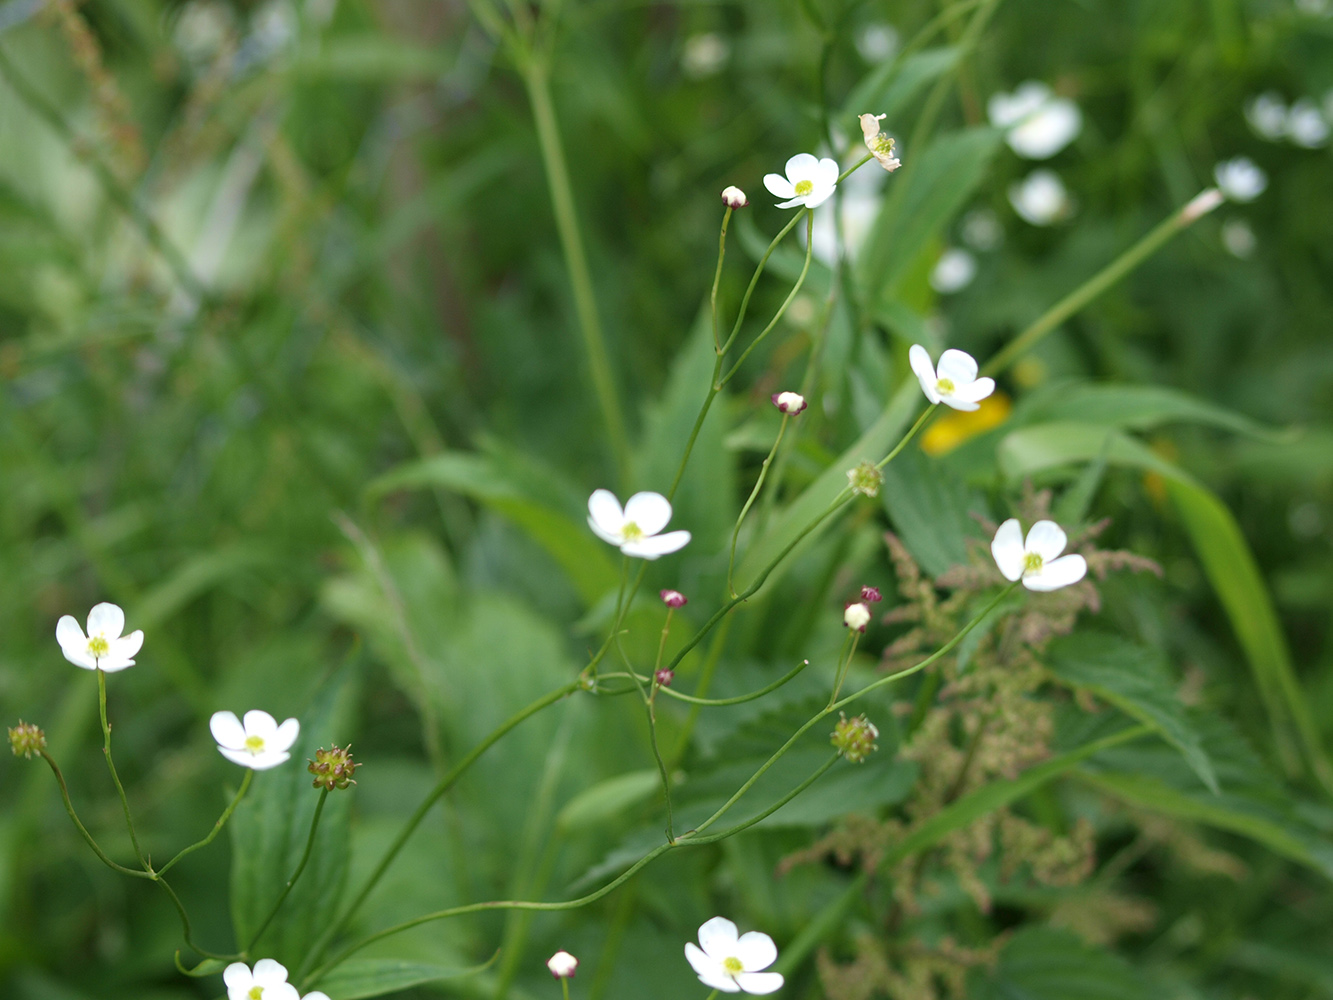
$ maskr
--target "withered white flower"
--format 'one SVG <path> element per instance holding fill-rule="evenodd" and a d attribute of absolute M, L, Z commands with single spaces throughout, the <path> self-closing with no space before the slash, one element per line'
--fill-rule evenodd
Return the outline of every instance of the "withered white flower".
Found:
<path fill-rule="evenodd" d="M 896 170 L 901 164 L 900 160 L 895 154 L 895 140 L 891 137 L 881 134 L 880 121 L 887 116 L 864 113 L 859 116 L 859 121 L 862 128 L 865 145 L 883 169 L 890 172 Z"/>
<path fill-rule="evenodd" d="M 1035 591 L 1051 591 L 1076 583 L 1085 576 L 1087 569 L 1086 559 L 1080 554 L 1061 555 L 1067 544 L 1067 537 L 1064 531 L 1052 521 L 1042 520 L 1035 523 L 1024 540 L 1019 520 L 1012 518 L 1001 524 L 992 542 L 992 554 L 1003 576 L 1010 581 L 1021 580 L 1027 589 Z"/>
<path fill-rule="evenodd" d="M 733 922 L 718 915 L 699 927 L 699 946 L 692 942 L 685 944 L 685 955 L 701 982 L 718 991 L 730 993 L 744 992 L 757 995 L 769 994 L 782 987 L 784 978 L 780 973 L 761 972 L 776 961 L 778 951 L 771 938 L 762 932 L 752 931 L 740 936 Z"/>
<path fill-rule="evenodd" d="M 938 371 L 931 363 L 929 354 L 922 345 L 913 345 L 909 351 L 909 361 L 925 395 L 933 403 L 942 403 L 956 410 L 972 411 L 979 409 L 979 401 L 991 395 L 995 388 L 995 381 L 988 377 L 977 378 L 978 368 L 976 361 L 968 353 L 955 349 L 946 350 L 940 357 Z"/>
<path fill-rule="evenodd" d="M 790 158 L 785 165 L 785 176 L 773 173 L 764 176 L 764 185 L 770 193 L 785 200 L 776 205 L 781 209 L 803 206 L 812 209 L 824 203 L 834 193 L 840 172 L 837 161 L 830 158 L 819 159 L 808 153 L 798 153 Z"/>
<path fill-rule="evenodd" d="M 641 492 L 631 496 L 622 509 L 617 498 L 608 490 L 598 489 L 590 496 L 588 522 L 593 532 L 605 541 L 617 546 L 625 555 L 652 560 L 681 549 L 691 540 L 691 532 L 682 530 L 659 534 L 670 520 L 672 513 L 671 505 L 663 495 L 652 492 Z"/>
<path fill-rule="evenodd" d="M 134 665 L 134 657 L 142 647 L 144 636 L 141 629 L 122 637 L 125 624 L 125 614 L 118 605 L 103 602 L 91 608 L 87 621 L 87 636 L 81 629 L 76 619 L 68 615 L 62 616 L 57 623 L 56 638 L 63 654 L 68 661 L 84 669 L 114 672 Z"/>
<path fill-rule="evenodd" d="M 232 711 L 219 711 L 210 718 L 210 729 L 223 756 L 237 764 L 256 770 L 266 770 L 277 766 L 290 759 L 290 749 L 299 735 L 299 721 L 294 718 L 287 719 L 279 726 L 271 715 L 261 710 L 251 710 L 244 715 L 244 724 Z"/>

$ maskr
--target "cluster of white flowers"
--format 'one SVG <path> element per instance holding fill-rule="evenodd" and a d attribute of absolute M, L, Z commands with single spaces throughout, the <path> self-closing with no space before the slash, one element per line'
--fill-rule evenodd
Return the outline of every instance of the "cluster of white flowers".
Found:
<path fill-rule="evenodd" d="M 1286 141 L 1300 147 L 1310 149 L 1322 147 L 1328 142 L 1333 121 L 1333 89 L 1324 95 L 1323 108 L 1311 97 L 1301 97 L 1289 106 L 1277 91 L 1268 91 L 1252 97 L 1245 105 L 1245 116 L 1252 129 L 1260 137 L 1271 142 Z"/>
<path fill-rule="evenodd" d="M 259 959 L 252 968 L 240 962 L 229 964 L 223 972 L 223 979 L 227 989 L 227 1000 L 330 1000 L 324 992 L 317 991 L 301 996 L 295 986 L 287 982 L 288 970 L 273 959 Z"/>

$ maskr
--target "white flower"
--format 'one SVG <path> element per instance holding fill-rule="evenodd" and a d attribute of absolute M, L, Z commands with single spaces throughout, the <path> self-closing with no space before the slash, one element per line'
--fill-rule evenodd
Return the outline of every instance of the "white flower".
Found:
<path fill-rule="evenodd" d="M 1233 201 L 1244 203 L 1254 200 L 1266 189 L 1268 181 L 1265 172 L 1250 159 L 1244 156 L 1217 163 L 1213 172 L 1218 187 L 1227 198 Z"/>
<path fill-rule="evenodd" d="M 727 207 L 734 210 L 748 206 L 748 199 L 743 191 L 734 185 L 725 188 L 721 193 L 722 200 Z"/>
<path fill-rule="evenodd" d="M 680 549 L 691 540 L 690 532 L 682 530 L 659 534 L 669 521 L 672 513 L 671 505 L 664 496 L 651 492 L 640 492 L 630 497 L 623 510 L 614 494 L 604 489 L 598 489 L 590 496 L 588 523 L 594 533 L 604 540 L 618 547 L 625 555 L 652 560 Z"/>
<path fill-rule="evenodd" d="M 777 959 L 777 950 L 771 938 L 764 933 L 752 931 L 740 936 L 734 923 L 718 915 L 699 927 L 699 947 L 690 942 L 685 945 L 685 955 L 701 982 L 714 989 L 728 993 L 745 992 L 759 995 L 772 993 L 783 986 L 782 974 L 761 972 Z"/>
<path fill-rule="evenodd" d="M 228 1000 L 300 1000 L 296 987 L 287 982 L 287 969 L 273 959 L 261 959 L 253 966 L 253 971 L 243 963 L 238 962 L 227 966 L 223 973 Z M 324 995 L 312 994 L 311 998 Z"/>
<path fill-rule="evenodd" d="M 871 613 L 866 603 L 856 602 L 848 605 L 844 611 L 844 623 L 847 628 L 863 633 L 871 619 Z"/>
<path fill-rule="evenodd" d="M 716 33 L 709 32 L 690 36 L 685 42 L 681 58 L 681 66 L 685 75 L 693 79 L 701 79 L 714 75 L 724 68 L 731 54 L 731 47 L 728 41 Z"/>
<path fill-rule="evenodd" d="M 891 137 L 881 134 L 880 121 L 887 116 L 883 114 L 877 115 L 863 113 L 858 118 L 863 131 L 864 144 L 884 170 L 891 172 L 901 166 L 900 159 L 894 154 L 895 140 Z"/>
<path fill-rule="evenodd" d="M 66 659 L 75 665 L 85 669 L 115 672 L 134 665 L 134 657 L 142 647 L 144 635 L 141 629 L 122 637 L 125 624 L 124 612 L 119 606 L 109 603 L 99 603 L 92 608 L 88 616 L 86 637 L 75 618 L 68 615 L 62 616 L 57 623 L 56 638 Z"/>
<path fill-rule="evenodd" d="M 1286 135 L 1294 144 L 1306 148 L 1316 148 L 1325 144 L 1329 137 L 1331 127 L 1314 101 L 1307 97 L 1300 99 L 1291 106 L 1286 119 Z"/>
<path fill-rule="evenodd" d="M 561 950 L 555 953 L 547 962 L 548 969 L 555 978 L 570 978 L 574 976 L 579 963 L 578 959 L 566 951 Z"/>
<path fill-rule="evenodd" d="M 806 399 L 798 393 L 790 391 L 783 391 L 771 395 L 771 401 L 780 412 L 789 415 L 798 414 L 808 407 Z"/>
<path fill-rule="evenodd" d="M 961 229 L 962 238 L 972 249 L 983 252 L 993 250 L 1003 242 L 1004 232 L 995 213 L 988 208 L 979 208 L 971 211 L 963 218 Z"/>
<path fill-rule="evenodd" d="M 265 770 L 280 765 L 290 758 L 289 750 L 299 736 L 299 721 L 294 718 L 287 719 L 279 726 L 271 715 L 261 710 L 251 710 L 244 715 L 244 724 L 230 711 L 215 712 L 210 720 L 210 729 L 218 745 L 219 752 L 229 760 L 254 770 Z"/>
<path fill-rule="evenodd" d="M 976 260 L 968 251 L 956 248 L 948 248 L 943 252 L 929 276 L 929 282 L 932 288 L 943 294 L 950 294 L 961 290 L 971 283 L 975 275 L 977 267 Z"/>
<path fill-rule="evenodd" d="M 1250 99 L 1245 106 L 1245 116 L 1251 127 L 1257 135 L 1270 141 L 1275 141 L 1283 137 L 1287 130 L 1287 109 L 1285 103 L 1279 94 L 1273 91 L 1267 91 Z"/>
<path fill-rule="evenodd" d="M 1255 251 L 1257 244 L 1257 239 L 1250 225 L 1244 219 L 1229 219 L 1222 225 L 1221 236 L 1224 247 L 1234 256 L 1241 259 L 1249 258 Z"/>
<path fill-rule="evenodd" d="M 992 554 L 1003 576 L 1010 581 L 1022 580 L 1025 587 L 1034 591 L 1051 591 L 1077 582 L 1083 578 L 1087 570 L 1086 560 L 1081 555 L 1073 554 L 1060 557 L 1067 543 L 1067 537 L 1064 531 L 1052 521 L 1042 519 L 1033 525 L 1024 541 L 1019 521 L 1013 517 L 1001 524 L 992 542 Z"/>
<path fill-rule="evenodd" d="M 928 352 L 920 345 L 913 345 L 909 351 L 909 361 L 925 395 L 933 403 L 942 403 L 956 410 L 972 411 L 979 409 L 979 401 L 991 395 L 995 387 L 994 380 L 988 377 L 977 378 L 978 367 L 976 362 L 968 353 L 954 349 L 946 350 L 940 357 L 938 371 L 932 366 Z"/>
<path fill-rule="evenodd" d="M 785 200 L 776 205 L 780 208 L 789 208 L 801 205 L 813 209 L 828 199 L 835 190 L 840 172 L 837 162 L 830 158 L 818 159 L 809 153 L 798 153 L 788 160 L 785 167 L 786 176 L 768 173 L 764 178 L 765 186 L 771 194 Z"/>
<path fill-rule="evenodd" d="M 877 63 L 889 59 L 898 51 L 900 40 L 899 33 L 892 25 L 885 23 L 870 23 L 860 30 L 855 39 L 855 45 L 859 54 L 868 63 Z"/>
<path fill-rule="evenodd" d="M 1026 81 L 1011 94 L 997 93 L 990 98 L 987 105 L 988 117 L 995 128 L 1007 130 L 1006 141 L 1017 154 L 1029 159 L 1040 160 L 1048 159 L 1066 147 L 1080 133 L 1082 122 L 1080 110 L 1074 102 L 1054 95 L 1046 85 L 1037 81 Z"/>
<path fill-rule="evenodd" d="M 882 201 L 881 187 L 885 176 L 881 171 L 862 171 L 850 175 L 843 183 L 841 197 L 836 201 L 829 201 L 815 211 L 812 230 L 813 254 L 816 259 L 831 267 L 836 265 L 839 254 L 839 225 L 841 229 L 842 248 L 849 263 L 856 260 L 878 217 Z M 800 235 L 804 246 L 804 231 Z"/>
<path fill-rule="evenodd" d="M 301 1000 L 330 1000 L 327 994 L 321 991 L 315 991 L 305 995 Z"/>
<path fill-rule="evenodd" d="M 1031 173 L 1021 182 L 1010 187 L 1008 197 L 1016 212 L 1026 221 L 1034 225 L 1043 226 L 1050 225 L 1067 217 L 1072 212 L 1072 204 L 1064 184 L 1054 172 L 1043 168 Z"/>

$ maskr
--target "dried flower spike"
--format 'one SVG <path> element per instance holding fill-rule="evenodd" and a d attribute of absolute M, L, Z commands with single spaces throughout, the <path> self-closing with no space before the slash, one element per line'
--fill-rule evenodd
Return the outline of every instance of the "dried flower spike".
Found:
<path fill-rule="evenodd" d="M 349 784 L 356 784 L 353 776 L 356 770 L 362 764 L 352 760 L 350 746 L 341 749 L 335 744 L 328 750 L 321 748 L 317 749 L 315 759 L 308 763 L 308 770 L 314 777 L 313 787 L 330 790 L 347 788 Z"/>
<path fill-rule="evenodd" d="M 862 763 L 870 753 L 878 749 L 875 741 L 880 733 L 864 714 L 848 720 L 844 713 L 840 713 L 840 718 L 832 735 L 831 743 L 844 758 L 852 763 Z"/>
<path fill-rule="evenodd" d="M 46 747 L 46 738 L 42 729 L 34 724 L 25 723 L 21 719 L 17 726 L 9 728 L 8 732 L 12 750 L 15 756 L 21 755 L 29 759 L 36 753 L 40 753 Z"/>

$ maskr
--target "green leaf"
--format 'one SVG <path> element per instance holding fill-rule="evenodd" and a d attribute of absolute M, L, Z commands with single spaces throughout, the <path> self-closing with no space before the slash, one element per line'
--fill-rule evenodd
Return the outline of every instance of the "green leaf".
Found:
<path fill-rule="evenodd" d="M 886 124 L 896 128 L 898 116 L 933 82 L 953 69 L 962 53 L 958 47 L 942 47 L 920 51 L 900 60 L 887 61 L 867 75 L 853 90 L 845 103 L 843 115 L 850 131 L 859 136 L 858 116 L 863 113 L 882 114 L 886 116 Z"/>
<path fill-rule="evenodd" d="M 405 990 L 418 985 L 477 974 L 491 965 L 496 960 L 494 956 L 486 962 L 472 967 L 454 968 L 419 962 L 385 959 L 372 959 L 350 960 L 337 967 L 320 980 L 317 986 L 333 1000 L 363 1000 Z"/>
<path fill-rule="evenodd" d="M 964 539 L 977 533 L 977 525 L 968 513 L 973 498 L 963 484 L 939 463 L 930 462 L 918 448 L 909 447 L 885 468 L 881 498 L 895 530 L 912 555 L 929 575 L 937 576 L 968 559 Z"/>
<path fill-rule="evenodd" d="M 306 80 L 318 79 L 372 81 L 432 80 L 451 70 L 454 58 L 437 48 L 408 44 L 385 35 L 367 34 L 359 36 L 324 38 L 319 46 L 308 47 L 292 62 L 290 70 L 293 75 Z"/>
<path fill-rule="evenodd" d="M 1158 650 L 1137 645 L 1117 636 L 1094 632 L 1083 632 L 1057 640 L 1049 649 L 1048 667 L 1056 678 L 1073 688 L 1088 690 L 1153 728 L 1178 749 L 1203 783 L 1215 794 L 1219 789 L 1213 765 L 1175 692 L 1168 666 Z"/>
<path fill-rule="evenodd" d="M 555 827 L 563 834 L 568 834 L 608 823 L 635 806 L 653 797 L 660 789 L 659 772 L 654 768 L 629 772 L 606 779 L 580 792 L 562 808 L 556 818 Z"/>
<path fill-rule="evenodd" d="M 1042 927 L 1029 927 L 1018 930 L 1001 951 L 998 965 L 993 974 L 975 990 L 968 993 L 982 1000 L 1139 1000 L 1154 993 L 1136 970 L 1116 954 L 1087 945 L 1071 932 Z"/>
<path fill-rule="evenodd" d="M 1019 480 L 1052 469 L 1079 464 L 1104 457 L 1108 465 L 1135 467 L 1172 477 L 1184 476 L 1183 472 L 1134 438 L 1106 425 L 1070 421 L 1040 424 L 1016 430 L 1006 435 L 997 447 L 997 459 L 1002 472 L 1009 480 Z"/>

